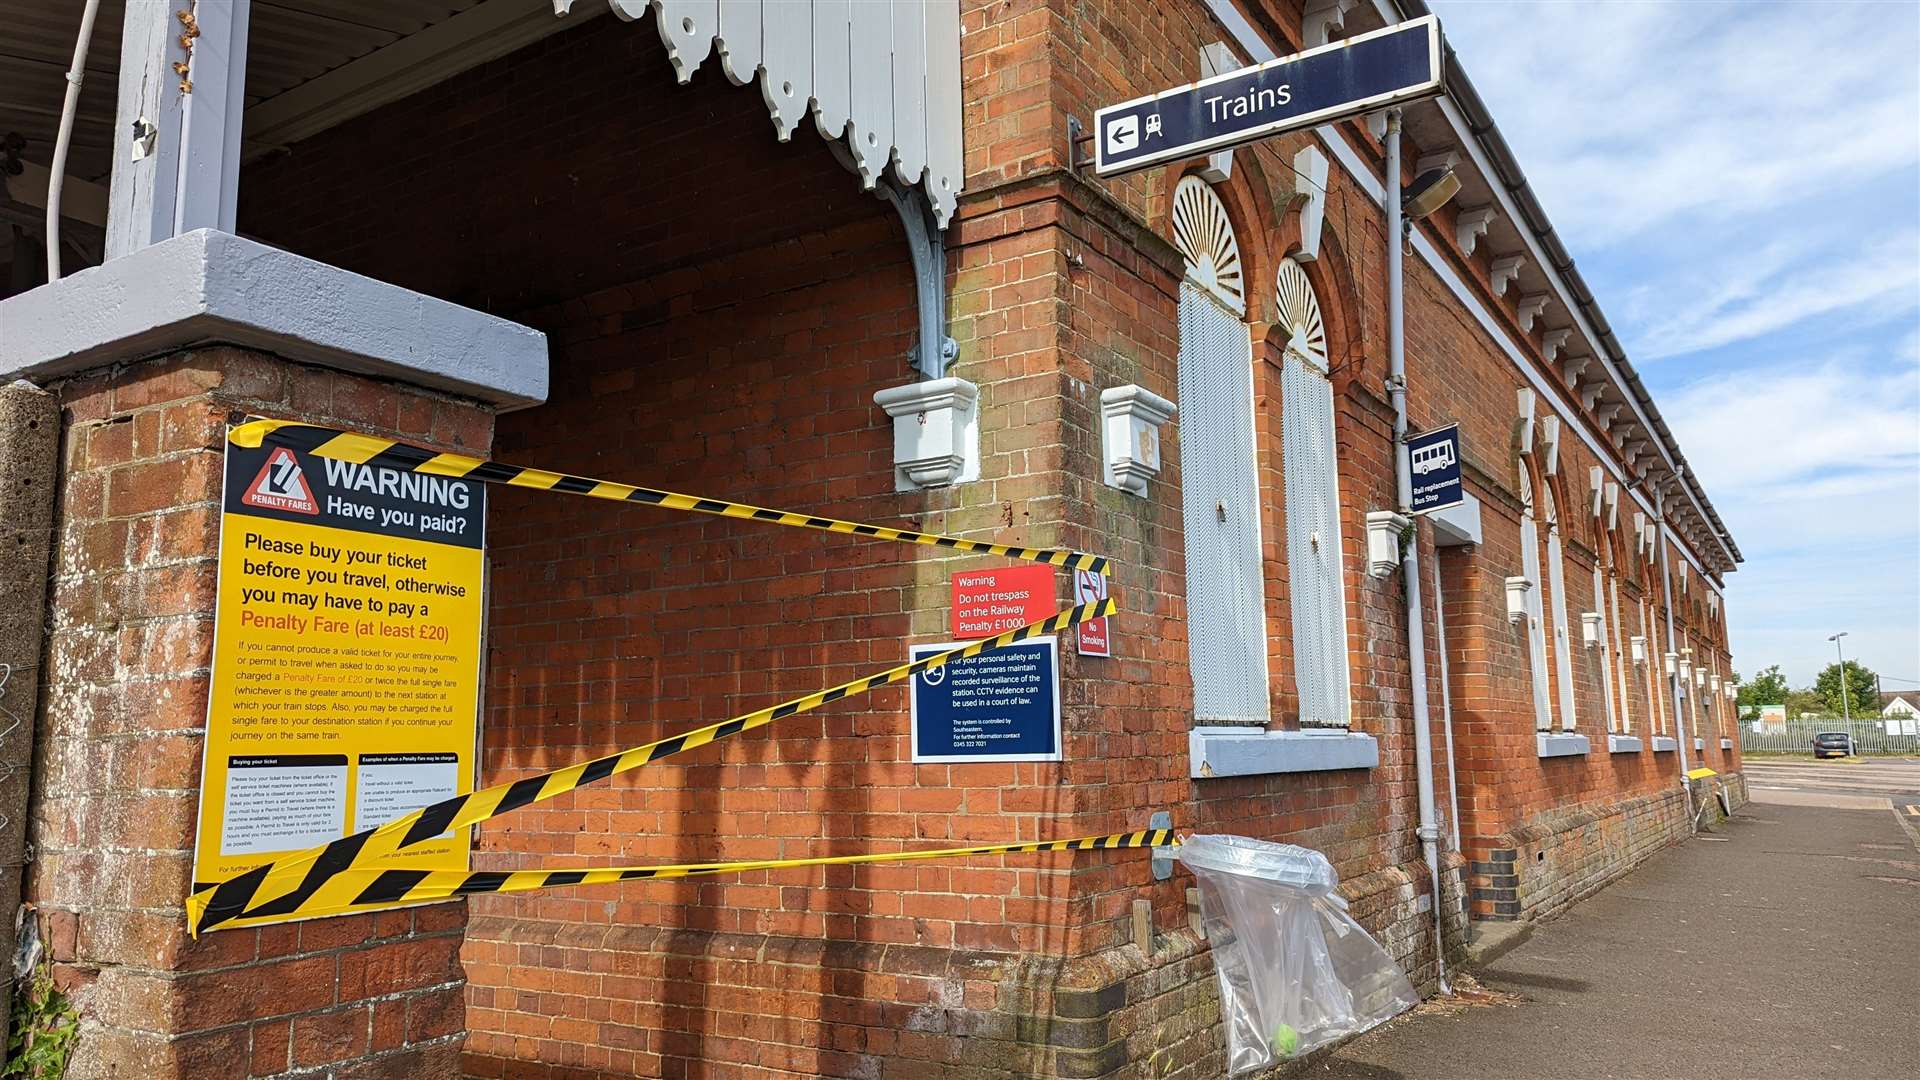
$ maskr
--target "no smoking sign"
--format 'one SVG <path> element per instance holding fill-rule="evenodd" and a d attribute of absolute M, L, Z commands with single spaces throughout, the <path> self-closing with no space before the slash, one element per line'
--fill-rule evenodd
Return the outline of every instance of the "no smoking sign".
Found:
<path fill-rule="evenodd" d="M 1082 656 L 1111 657 L 1110 618 L 1105 616 L 1081 624 L 1077 629 L 1077 652 Z M 1094 603 L 1106 599 L 1109 592 L 1108 578 L 1100 573 L 1076 569 L 1074 576 L 1075 605 Z"/>

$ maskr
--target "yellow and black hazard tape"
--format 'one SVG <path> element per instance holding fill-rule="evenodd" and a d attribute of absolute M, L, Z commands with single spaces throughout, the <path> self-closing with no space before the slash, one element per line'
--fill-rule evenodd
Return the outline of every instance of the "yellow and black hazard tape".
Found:
<path fill-rule="evenodd" d="M 821 866 L 887 863 L 944 858 L 1045 852 L 1169 847 L 1178 846 L 1172 829 L 1163 828 L 1056 840 L 925 850 L 771 860 L 656 865 L 483 871 L 361 867 L 344 872 L 339 878 L 349 899 L 324 905 L 306 904 L 299 909 L 302 915 L 319 916 L 349 913 L 369 907 L 419 903 L 478 894 L 523 892 L 549 888 Z"/>
<path fill-rule="evenodd" d="M 396 470 L 564 493 L 725 517 L 993 555 L 1108 575 L 1108 558 L 1069 550 L 1019 547 L 778 510 L 508 464 L 452 453 L 440 453 L 391 439 L 285 420 L 255 419 L 235 427 L 228 432 L 231 443 L 253 449 L 267 443 L 330 459 Z"/>
<path fill-rule="evenodd" d="M 699 746 L 710 744 L 835 701 L 909 678 L 927 670 L 1112 614 L 1118 609 L 1112 597 L 1080 605 L 999 635 L 921 658 L 881 672 L 678 735 L 577 764 L 444 800 L 374 828 L 288 855 L 217 884 L 199 888 L 188 898 L 187 913 L 192 935 L 226 924 L 247 925 L 247 921 L 352 908 L 342 876 L 349 870 L 373 868 L 402 849 L 457 828 L 479 823 Z"/>

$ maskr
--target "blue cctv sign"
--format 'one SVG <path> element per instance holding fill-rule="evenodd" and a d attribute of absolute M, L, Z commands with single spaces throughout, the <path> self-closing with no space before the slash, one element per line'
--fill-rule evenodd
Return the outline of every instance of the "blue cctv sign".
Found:
<path fill-rule="evenodd" d="M 1464 500 L 1458 423 L 1407 438 L 1412 490 L 1410 509 L 1416 515 L 1460 505 Z"/>
<path fill-rule="evenodd" d="M 1061 760 L 1061 721 L 1057 638 L 1045 635 L 970 658 L 958 659 L 914 676 L 910 695 L 913 762 L 1008 762 Z M 913 645 L 910 656 L 916 660 L 966 643 Z"/>
<path fill-rule="evenodd" d="M 1096 174 L 1113 176 L 1436 95 L 1443 89 L 1443 56 L 1438 21 L 1431 15 L 1097 111 L 1094 121 Z"/>

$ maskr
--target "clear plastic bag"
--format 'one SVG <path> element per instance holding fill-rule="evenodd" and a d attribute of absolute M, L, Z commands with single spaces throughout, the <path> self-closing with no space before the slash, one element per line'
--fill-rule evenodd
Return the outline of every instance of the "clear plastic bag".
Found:
<path fill-rule="evenodd" d="M 1203 926 L 1215 957 L 1228 1045 L 1228 1071 L 1233 1074 L 1270 1066 L 1382 1023 L 1417 1004 L 1417 993 L 1393 960 L 1347 913 L 1345 901 L 1335 893 L 1337 874 L 1323 855 L 1311 849 L 1235 836 L 1196 835 L 1183 839 L 1176 853 L 1199 880 Z"/>

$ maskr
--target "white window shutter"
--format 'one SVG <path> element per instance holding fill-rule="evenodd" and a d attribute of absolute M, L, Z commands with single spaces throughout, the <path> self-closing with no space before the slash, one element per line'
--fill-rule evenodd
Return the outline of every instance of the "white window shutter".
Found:
<path fill-rule="evenodd" d="M 1537 523 L 1534 513 L 1531 485 L 1528 475 L 1523 472 L 1521 476 L 1523 508 L 1521 524 L 1522 575 L 1534 585 L 1527 593 L 1526 599 L 1528 648 L 1533 700 L 1537 730 L 1546 731 L 1551 729 L 1551 711 L 1549 686 L 1546 668 L 1546 645 L 1543 612 L 1540 596 L 1542 582 Z"/>
<path fill-rule="evenodd" d="M 1329 380 L 1298 353 L 1290 350 L 1283 360 L 1282 421 L 1287 546 L 1294 657 L 1303 726 L 1346 726 L 1349 722 L 1348 667 L 1332 396 Z"/>
<path fill-rule="evenodd" d="M 1560 711 L 1561 730 L 1572 731 L 1575 727 L 1575 700 L 1573 682 L 1572 652 L 1563 568 L 1564 562 L 1558 525 L 1549 517 L 1547 557 L 1549 561 L 1548 573 L 1552 591 L 1552 604 L 1555 640 L 1554 653 Z"/>
<path fill-rule="evenodd" d="M 1267 723 L 1269 710 L 1258 488 L 1254 444 L 1251 344 L 1248 326 L 1208 290 L 1190 279 L 1181 286 L 1178 375 L 1183 503 L 1186 547 L 1187 627 L 1197 723 Z"/>
<path fill-rule="evenodd" d="M 1600 617 L 1598 654 L 1608 734 L 1620 732 L 1618 709 L 1615 696 L 1612 669 L 1616 649 L 1613 634 L 1614 615 L 1610 614 L 1601 566 L 1597 563 L 1591 568 L 1593 609 Z"/>
<path fill-rule="evenodd" d="M 1324 323 L 1310 279 L 1296 261 L 1282 260 L 1276 276 L 1276 311 L 1286 342 L 1282 365 L 1282 464 L 1294 664 L 1303 727 L 1346 727 L 1350 721 L 1349 681 L 1339 507 L 1335 419 Z"/>
<path fill-rule="evenodd" d="M 1619 583 L 1617 575 L 1610 572 L 1607 576 L 1609 615 L 1608 622 L 1612 649 L 1610 678 L 1617 679 L 1620 731 L 1625 734 L 1631 735 L 1633 717 L 1631 687 L 1628 677 L 1631 659 L 1622 647 L 1623 636 L 1621 625 Z"/>

